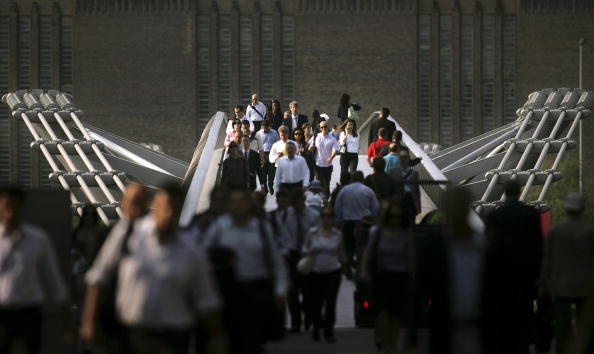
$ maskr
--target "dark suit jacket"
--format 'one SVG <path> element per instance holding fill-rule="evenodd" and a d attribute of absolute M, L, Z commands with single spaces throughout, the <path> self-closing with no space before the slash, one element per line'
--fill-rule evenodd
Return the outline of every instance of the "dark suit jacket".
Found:
<path fill-rule="evenodd" d="M 293 127 L 293 120 L 291 116 L 287 119 L 283 119 L 283 125 L 287 126 L 292 134 L 293 130 L 297 128 L 301 128 L 302 125 L 308 122 L 308 118 L 306 115 L 298 114 L 297 119 L 298 123 L 298 127 Z"/>
<path fill-rule="evenodd" d="M 235 158 L 228 157 L 223 161 L 222 166 L 221 184 L 231 189 L 246 189 L 249 184 L 249 170 L 248 165 L 245 159 L 241 157 Z"/>
<path fill-rule="evenodd" d="M 377 140 L 377 135 L 380 128 L 384 128 L 386 131 L 386 140 L 391 141 L 393 133 L 396 129 L 396 125 L 391 121 L 386 118 L 377 118 L 372 124 L 370 128 L 368 140 L 368 145 Z"/>
<path fill-rule="evenodd" d="M 260 177 L 262 172 L 261 167 L 261 162 L 259 153 L 251 149 L 250 149 L 248 154 L 248 158 L 247 160 L 248 164 L 249 174 L 250 189 L 256 189 L 256 177 Z M 242 156 L 245 156 L 243 151 L 241 151 Z"/>

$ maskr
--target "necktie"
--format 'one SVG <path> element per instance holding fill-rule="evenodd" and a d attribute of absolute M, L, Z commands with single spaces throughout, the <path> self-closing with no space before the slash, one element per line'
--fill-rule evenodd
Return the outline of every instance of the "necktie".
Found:
<path fill-rule="evenodd" d="M 288 155 L 287 148 L 287 144 L 285 141 L 283 151 L 283 156 L 287 156 Z"/>

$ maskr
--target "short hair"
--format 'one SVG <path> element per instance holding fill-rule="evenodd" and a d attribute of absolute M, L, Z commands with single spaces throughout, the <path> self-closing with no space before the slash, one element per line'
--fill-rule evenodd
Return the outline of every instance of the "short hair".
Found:
<path fill-rule="evenodd" d="M 292 100 L 289 104 L 289 106 L 293 106 L 298 107 L 298 101 L 294 100 L 293 102 Z"/>
<path fill-rule="evenodd" d="M 378 134 L 380 137 L 385 139 L 387 134 L 387 132 L 385 128 L 381 128 L 378 130 Z"/>
<path fill-rule="evenodd" d="M 261 126 L 269 127 L 270 125 L 270 123 L 268 119 L 266 119 L 262 121 Z"/>
<path fill-rule="evenodd" d="M 506 197 L 509 197 L 514 199 L 518 199 L 520 195 L 520 191 L 521 187 L 519 183 L 516 179 L 511 179 L 505 183 L 505 193 Z"/>
<path fill-rule="evenodd" d="M 363 182 L 365 178 L 363 172 L 358 170 L 354 172 L 353 171 L 351 181 L 354 182 Z"/>
<path fill-rule="evenodd" d="M 402 131 L 398 130 L 396 130 L 393 132 L 392 139 L 400 142 L 402 139 Z"/>
<path fill-rule="evenodd" d="M 246 139 L 251 140 L 249 136 L 247 135 L 243 135 L 241 138 L 241 140 Z"/>
<path fill-rule="evenodd" d="M 390 109 L 386 107 L 382 107 L 381 111 L 384 117 L 386 117 L 390 116 Z"/>
<path fill-rule="evenodd" d="M 288 127 L 287 127 L 283 125 L 279 127 L 278 130 L 279 134 L 281 132 L 283 132 L 287 134 L 289 133 L 289 131 Z"/>
<path fill-rule="evenodd" d="M 244 110 L 243 106 L 239 105 L 237 105 L 233 108 L 235 109 L 239 109 L 239 111 L 243 111 Z"/>
<path fill-rule="evenodd" d="M 241 124 L 243 127 L 244 125 L 249 127 L 250 125 L 249 121 L 245 120 L 243 120 L 242 119 Z"/>
<path fill-rule="evenodd" d="M 158 192 L 167 194 L 169 198 L 169 202 L 171 207 L 176 213 L 180 212 L 183 206 L 185 198 L 186 192 L 184 188 L 178 183 L 172 182 L 168 182 L 162 185 L 161 185 Z"/>
<path fill-rule="evenodd" d="M 398 152 L 398 145 L 395 143 L 391 143 L 389 146 L 389 151 L 392 153 Z"/>
<path fill-rule="evenodd" d="M 374 158 L 372 163 L 374 171 L 378 172 L 379 171 L 384 171 L 385 169 L 386 164 L 384 159 L 380 157 L 375 157 L 377 158 Z"/>
<path fill-rule="evenodd" d="M 296 148 L 297 148 L 296 143 L 292 141 L 287 141 L 287 147 L 290 146 L 290 145 L 295 147 Z"/>

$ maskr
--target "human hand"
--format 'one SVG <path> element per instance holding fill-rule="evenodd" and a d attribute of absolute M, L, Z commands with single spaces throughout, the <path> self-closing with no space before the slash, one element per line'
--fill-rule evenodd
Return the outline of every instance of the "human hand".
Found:
<path fill-rule="evenodd" d="M 90 321 L 84 321 L 81 325 L 80 332 L 81 339 L 85 341 L 90 342 L 94 341 L 96 333 L 95 324 Z"/>
<path fill-rule="evenodd" d="M 329 157 L 326 161 L 326 163 L 331 164 L 333 159 L 333 157 Z"/>

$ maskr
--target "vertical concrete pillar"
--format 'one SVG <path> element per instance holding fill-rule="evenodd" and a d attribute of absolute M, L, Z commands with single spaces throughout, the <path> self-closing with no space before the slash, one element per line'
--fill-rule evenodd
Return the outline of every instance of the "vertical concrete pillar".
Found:
<path fill-rule="evenodd" d="M 461 69 L 460 71 L 461 61 L 461 11 L 459 1 L 455 1 L 454 8 L 452 15 L 452 140 L 453 144 L 459 143 L 461 134 Z"/>
<path fill-rule="evenodd" d="M 35 1 L 32 5 L 31 18 L 31 84 L 31 88 L 40 88 L 40 58 L 39 54 L 40 42 L 40 27 L 39 25 L 40 21 L 39 4 Z M 39 152 L 35 150 L 31 150 L 31 188 L 38 188 L 40 185 L 40 156 Z"/>
<path fill-rule="evenodd" d="M 261 53 L 261 12 L 260 5 L 259 1 L 254 1 L 254 8 L 252 16 L 252 60 L 253 58 L 252 67 L 252 93 L 256 92 L 261 96 L 261 88 L 262 90 L 261 81 L 261 59 L 260 61 Z"/>
<path fill-rule="evenodd" d="M 503 72 L 503 4 L 501 0 L 497 0 L 495 16 L 495 95 L 494 99 L 495 105 L 494 109 L 495 119 L 495 127 L 499 127 L 503 125 L 504 121 L 503 98 L 503 85 L 504 81 Z"/>
<path fill-rule="evenodd" d="M 219 66 L 218 53 L 219 49 L 218 42 L 219 13 L 217 3 L 213 1 L 210 14 L 209 45 L 209 52 L 210 60 L 209 64 L 210 92 L 210 107 L 209 111 L 212 113 L 218 111 L 219 105 L 218 88 Z"/>
<path fill-rule="evenodd" d="M 431 16 L 431 66 L 432 70 L 431 73 L 431 141 L 437 143 L 439 142 L 440 120 L 440 109 L 439 100 L 440 96 L 439 83 L 439 59 L 440 45 L 439 41 L 440 19 L 440 10 L 438 1 L 434 1 L 433 4 Z"/>
<path fill-rule="evenodd" d="M 12 2 L 9 13 L 9 78 L 9 91 L 12 92 L 18 90 L 18 14 L 19 10 L 16 2 Z M 19 131 L 18 127 L 19 121 L 11 116 L 9 119 L 9 129 L 10 133 L 9 144 L 9 183 L 14 184 L 18 183 L 18 175 L 19 163 L 18 158 L 19 136 Z"/>
<path fill-rule="evenodd" d="M 474 136 L 479 135 L 482 131 L 482 20 L 482 6 L 480 2 L 476 1 L 475 5 L 473 25 L 474 23 L 473 36 L 474 59 L 473 66 L 473 102 L 474 106 L 473 108 L 474 120 L 473 124 Z"/>
<path fill-rule="evenodd" d="M 240 11 L 238 1 L 233 1 L 231 9 L 231 106 L 233 107 L 240 102 L 240 62 L 243 58 L 239 57 L 241 43 L 240 42 Z"/>
<path fill-rule="evenodd" d="M 280 100 L 282 93 L 282 30 L 283 32 L 282 23 L 282 10 L 280 1 L 276 1 L 274 5 L 273 22 L 273 92 L 273 97 Z"/>

